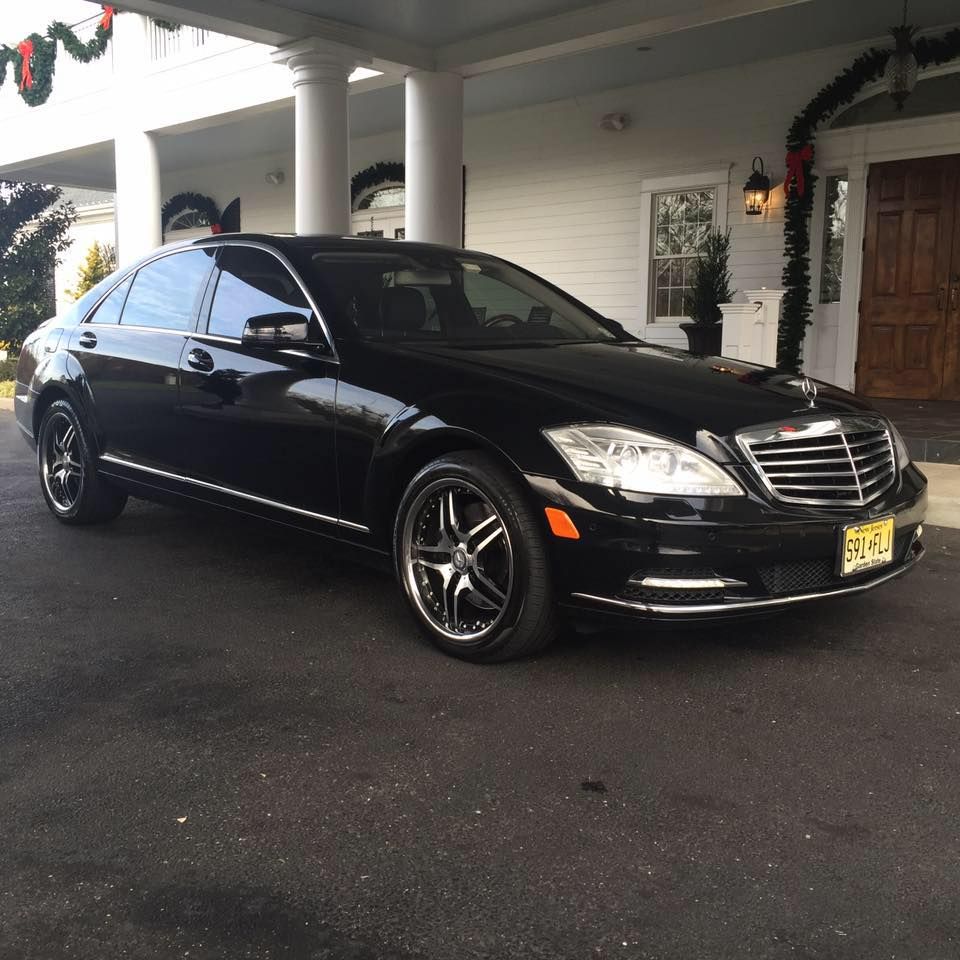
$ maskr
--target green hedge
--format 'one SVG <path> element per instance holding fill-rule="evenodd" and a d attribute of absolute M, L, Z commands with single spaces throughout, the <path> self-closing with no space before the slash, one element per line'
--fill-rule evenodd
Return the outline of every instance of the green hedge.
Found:
<path fill-rule="evenodd" d="M 0 361 L 0 382 L 14 380 L 17 366 L 17 360 L 9 359 L 4 361 Z"/>

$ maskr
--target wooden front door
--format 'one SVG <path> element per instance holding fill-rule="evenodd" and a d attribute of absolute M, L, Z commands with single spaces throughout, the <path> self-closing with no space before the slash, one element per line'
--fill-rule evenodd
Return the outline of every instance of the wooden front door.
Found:
<path fill-rule="evenodd" d="M 868 396 L 909 399 L 960 399 L 960 155 L 883 163 L 871 167 L 869 178 L 857 368 L 857 391 Z"/>

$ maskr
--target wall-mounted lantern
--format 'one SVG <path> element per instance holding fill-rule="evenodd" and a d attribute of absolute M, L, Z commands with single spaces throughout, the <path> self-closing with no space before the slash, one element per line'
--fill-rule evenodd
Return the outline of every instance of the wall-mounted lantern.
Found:
<path fill-rule="evenodd" d="M 753 171 L 744 186 L 745 210 L 747 215 L 758 215 L 762 214 L 769 198 L 771 184 L 770 179 L 765 173 L 762 158 L 758 156 L 753 159 Z"/>

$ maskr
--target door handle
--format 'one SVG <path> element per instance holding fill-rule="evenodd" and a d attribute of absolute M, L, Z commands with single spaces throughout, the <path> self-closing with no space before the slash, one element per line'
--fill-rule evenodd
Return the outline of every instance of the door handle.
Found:
<path fill-rule="evenodd" d="M 951 279 L 950 309 L 955 312 L 958 308 L 958 298 L 960 298 L 960 274 L 954 274 Z"/>
<path fill-rule="evenodd" d="M 96 347 L 97 343 L 97 337 L 92 331 L 84 331 L 79 335 L 78 342 L 79 346 L 89 349 Z"/>
<path fill-rule="evenodd" d="M 187 358 L 188 365 L 195 369 L 202 371 L 212 371 L 214 368 L 214 362 L 212 356 L 205 350 L 194 348 L 189 351 Z"/>

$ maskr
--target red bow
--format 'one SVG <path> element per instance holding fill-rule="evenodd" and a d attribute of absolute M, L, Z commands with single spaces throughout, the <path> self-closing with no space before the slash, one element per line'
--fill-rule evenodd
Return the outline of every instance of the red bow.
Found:
<path fill-rule="evenodd" d="M 115 11 L 114 5 L 103 5 L 103 15 L 100 21 L 100 25 L 104 31 L 109 31 L 111 27 L 112 21 Z"/>
<path fill-rule="evenodd" d="M 789 193 L 789 189 L 792 181 L 796 181 L 796 192 L 798 197 L 803 197 L 805 190 L 805 180 L 804 163 L 810 163 L 814 157 L 812 144 L 807 144 L 797 151 L 788 151 L 786 155 L 786 165 L 787 171 L 784 186 L 785 195 Z"/>
<path fill-rule="evenodd" d="M 34 45 L 32 40 L 26 39 L 19 43 L 17 48 L 22 60 L 22 70 L 20 87 L 20 91 L 33 86 L 33 79 L 30 64 L 30 60 L 34 51 Z"/>
<path fill-rule="evenodd" d="M 220 223 L 215 223 L 210 226 L 211 233 L 215 235 L 220 234 L 224 231 Z"/>

